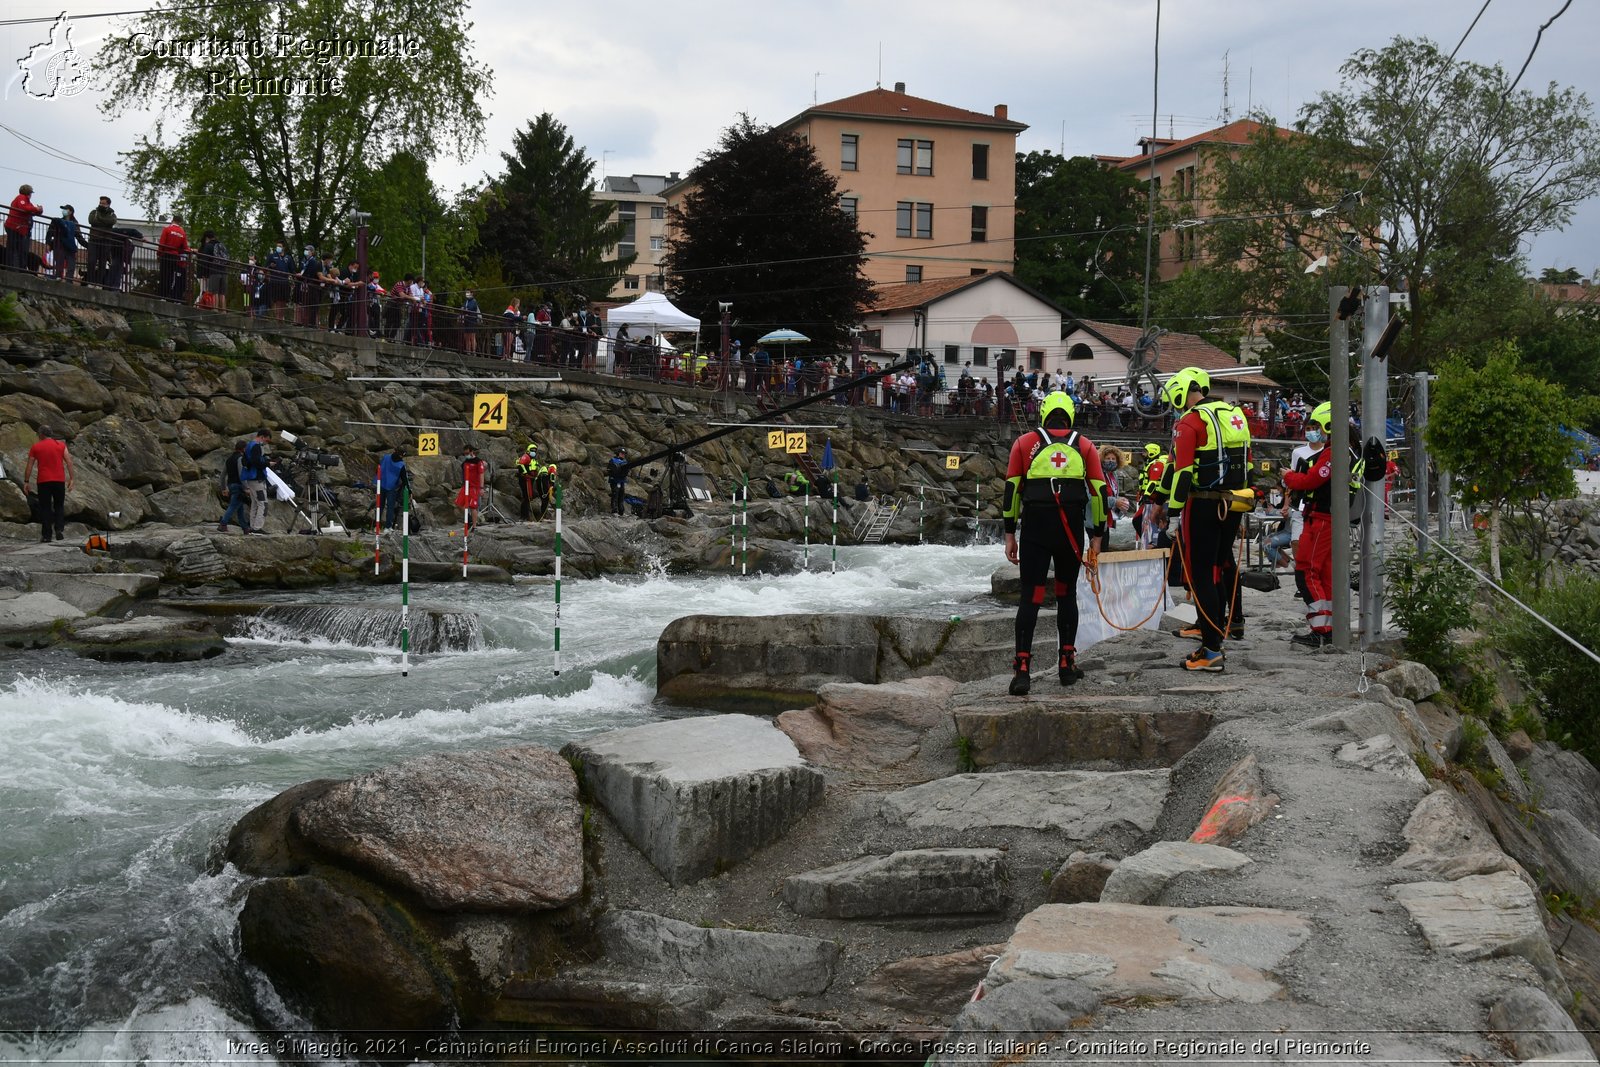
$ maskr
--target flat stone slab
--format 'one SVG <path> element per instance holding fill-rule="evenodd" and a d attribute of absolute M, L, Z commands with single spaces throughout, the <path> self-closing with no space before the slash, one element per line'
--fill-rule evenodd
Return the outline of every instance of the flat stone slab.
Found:
<path fill-rule="evenodd" d="M 993 704 L 958 707 L 954 714 L 958 734 L 968 740 L 971 756 L 976 766 L 1059 764 L 1108 761 L 1127 766 L 1169 766 L 1194 747 L 1210 732 L 1213 717 L 1209 710 L 1170 705 L 1147 696 L 1085 695 L 1018 701 L 1007 697 Z"/>
<path fill-rule="evenodd" d="M 31 588 L 33 592 L 50 593 L 87 614 L 100 614 L 112 609 L 123 610 L 133 598 L 153 595 L 160 585 L 159 576 L 142 574 L 75 574 L 40 572 L 31 575 Z"/>
<path fill-rule="evenodd" d="M 569 765 L 549 749 L 532 746 L 494 751 L 428 755 L 337 783 L 299 807 L 293 817 L 295 828 L 313 846 L 340 857 L 384 883 L 415 892 L 428 906 L 442 910 L 490 911 L 549 909 L 570 902 L 583 889 L 582 820 L 575 777 Z"/>
<path fill-rule="evenodd" d="M 1170 790 L 1170 771 L 1163 769 L 1116 772 L 1060 771 L 1013 771 L 958 775 L 891 793 L 882 799 L 880 812 L 887 821 L 916 828 L 968 829 L 1013 828 L 1058 832 L 1073 842 L 1091 842 L 1109 836 L 1133 839 L 1152 832 Z"/>
<path fill-rule="evenodd" d="M 1045 904 L 1022 918 L 1000 959 L 993 964 L 985 981 L 987 988 L 1029 979 L 1079 981 L 1107 999 L 1145 996 L 1189 1002 L 1263 1003 L 1284 996 L 1283 988 L 1270 973 L 1312 935 L 1311 916 L 1283 910 L 1239 907 L 1173 908 L 1111 903 Z"/>
<path fill-rule="evenodd" d="M 1405 884 L 1390 886 L 1390 894 L 1406 909 L 1432 949 L 1467 960 L 1517 955 L 1530 961 L 1551 986 L 1560 990 L 1562 1001 L 1569 996 L 1554 957 L 1533 892 L 1514 874 L 1502 871 L 1489 874 L 1468 876 L 1452 881 Z"/>
<path fill-rule="evenodd" d="M 50 644 L 61 634 L 64 624 L 84 617 L 84 612 L 50 593 L 20 593 L 8 589 L 0 591 L 0 645 L 30 648 Z"/>
<path fill-rule="evenodd" d="M 1426 786 L 1427 780 L 1410 756 L 1399 749 L 1393 738 L 1386 734 L 1380 734 L 1362 741 L 1348 743 L 1340 748 L 1336 754 L 1338 760 L 1372 771 L 1421 786 Z"/>
<path fill-rule="evenodd" d="M 782 893 L 785 904 L 801 915 L 831 918 L 868 918 L 919 915 L 970 914 L 997 911 L 1003 906 L 1005 875 L 1004 853 L 997 849 L 942 848 L 899 851 L 885 856 L 868 856 L 786 878 Z"/>
<path fill-rule="evenodd" d="M 610 732 L 567 744 L 561 752 L 582 762 L 588 788 L 628 838 L 673 885 L 705 878 L 780 838 L 822 797 L 823 775 L 803 761 L 793 741 L 765 718 L 729 714 L 668 721 Z"/>
<path fill-rule="evenodd" d="M 785 711 L 776 720 L 777 727 L 794 740 L 799 752 L 809 761 L 820 766 L 858 772 L 880 773 L 899 768 L 913 773 L 930 740 L 930 732 L 949 723 L 948 703 L 957 683 L 942 677 L 927 677 L 880 684 L 831 683 L 821 687 L 815 707 Z M 920 781 L 937 775 L 931 772 L 902 781 Z M 946 735 L 938 738 L 947 753 L 951 739 Z"/>
<path fill-rule="evenodd" d="M 1475 820 L 1453 790 L 1441 789 L 1429 794 L 1419 802 L 1401 832 L 1410 848 L 1393 862 L 1395 867 L 1446 880 L 1501 871 L 1517 872 L 1520 868 L 1501 848 L 1491 832 Z"/>
<path fill-rule="evenodd" d="M 675 983 L 699 983 L 774 999 L 823 993 L 832 982 L 840 948 L 834 942 L 797 935 L 704 927 L 641 911 L 613 911 L 602 917 L 597 927 L 606 956 L 632 971 L 647 970 L 671 976 Z"/>
<path fill-rule="evenodd" d="M 85 619 L 73 626 L 71 637 L 64 642 L 65 647 L 85 657 L 112 662 L 146 661 L 151 662 L 182 662 L 200 660 L 219 655 L 225 651 L 226 643 L 221 635 L 208 621 L 146 616 L 123 621 Z"/>
<path fill-rule="evenodd" d="M 1149 904 L 1155 902 L 1171 881 L 1186 873 L 1236 870 L 1253 862 L 1249 857 L 1228 848 L 1191 842 L 1163 841 L 1124 859 L 1109 875 L 1099 900 L 1103 903 Z"/>

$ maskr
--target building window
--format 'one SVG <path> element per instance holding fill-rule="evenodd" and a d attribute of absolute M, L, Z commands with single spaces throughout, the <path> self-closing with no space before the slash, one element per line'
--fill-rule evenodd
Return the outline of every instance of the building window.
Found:
<path fill-rule="evenodd" d="M 944 363 L 952 365 L 959 363 L 960 359 L 960 345 L 944 345 Z"/>
<path fill-rule="evenodd" d="M 1029 369 L 1036 371 L 1043 369 L 1044 352 L 1039 350 L 1029 350 L 1028 355 Z"/>
<path fill-rule="evenodd" d="M 971 209 L 971 241 L 975 243 L 986 242 L 987 238 L 987 206 L 981 205 L 973 205 Z"/>
<path fill-rule="evenodd" d="M 897 144 L 897 173 L 929 176 L 933 175 L 933 144 L 932 140 L 898 139 Z"/>
<path fill-rule="evenodd" d="M 632 202 L 618 201 L 617 208 L 619 218 L 632 220 L 636 215 L 636 204 Z"/>
<path fill-rule="evenodd" d="M 624 276 L 623 285 L 625 290 L 634 291 L 639 290 L 639 276 L 630 274 Z"/>
<path fill-rule="evenodd" d="M 858 153 L 859 139 L 857 134 L 841 134 L 841 171 L 856 171 L 858 167 Z"/>
<path fill-rule="evenodd" d="M 665 205 L 651 205 L 650 212 L 650 218 L 653 220 L 664 220 L 666 216 L 666 210 Z"/>
<path fill-rule="evenodd" d="M 859 198 L 852 196 L 845 196 L 840 198 L 840 208 L 843 214 L 852 218 L 856 218 L 858 209 Z"/>
<path fill-rule="evenodd" d="M 660 292 L 664 290 L 663 277 L 658 274 L 652 274 L 645 277 L 645 287 L 647 291 Z"/>
<path fill-rule="evenodd" d="M 988 366 L 988 347 L 974 346 L 972 350 L 973 354 L 972 363 L 977 366 Z"/>
<path fill-rule="evenodd" d="M 1067 354 L 1067 358 L 1074 361 L 1091 360 L 1094 358 L 1094 353 L 1091 347 L 1086 344 L 1080 342 L 1071 346 Z"/>
<path fill-rule="evenodd" d="M 650 239 L 650 250 L 658 252 L 664 250 L 664 237 L 660 236 L 652 236 Z"/>
<path fill-rule="evenodd" d="M 988 273 L 987 268 L 969 268 L 969 276 L 980 276 Z"/>
<path fill-rule="evenodd" d="M 972 180 L 988 180 L 989 144 L 974 143 L 972 147 Z"/>
<path fill-rule="evenodd" d="M 933 234 L 932 222 L 933 214 L 933 205 L 929 203 L 913 202 L 897 202 L 896 235 L 902 237 L 931 238 Z"/>
<path fill-rule="evenodd" d="M 905 280 L 908 283 L 920 283 L 923 279 L 923 269 L 921 265 L 906 265 Z"/>
<path fill-rule="evenodd" d="M 860 336 L 861 343 L 863 347 L 876 348 L 880 348 L 882 339 L 881 333 L 881 329 L 865 329 L 864 327 Z"/>
<path fill-rule="evenodd" d="M 997 365 L 1009 368 L 1016 366 L 1017 358 L 1017 353 L 1015 349 L 1000 349 L 997 354 Z"/>

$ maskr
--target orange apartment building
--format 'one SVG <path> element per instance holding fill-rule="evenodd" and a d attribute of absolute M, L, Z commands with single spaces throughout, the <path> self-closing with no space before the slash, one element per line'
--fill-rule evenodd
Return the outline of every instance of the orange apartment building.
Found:
<path fill-rule="evenodd" d="M 877 284 L 904 284 L 1012 270 L 1014 265 L 1015 172 L 1016 138 L 1028 126 L 1008 118 L 1006 105 L 997 105 L 990 115 L 907 95 L 904 83 L 896 83 L 893 91 L 880 88 L 811 107 L 774 128 L 807 138 L 822 165 L 838 179 L 842 208 L 855 216 L 867 239 L 866 275 Z M 692 186 L 693 174 L 662 191 L 669 205 L 679 204 Z"/>

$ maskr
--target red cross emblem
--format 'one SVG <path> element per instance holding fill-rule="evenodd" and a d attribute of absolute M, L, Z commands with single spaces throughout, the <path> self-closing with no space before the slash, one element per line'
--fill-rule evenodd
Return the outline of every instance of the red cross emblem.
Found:
<path fill-rule="evenodd" d="M 1069 462 L 1065 454 L 1061 452 L 1057 452 L 1052 455 L 1050 461 L 1058 470 L 1064 467 Z"/>
<path fill-rule="evenodd" d="M 1245 425 L 1245 423 L 1241 416 L 1236 413 L 1231 419 L 1231 425 L 1236 429 L 1242 429 Z"/>

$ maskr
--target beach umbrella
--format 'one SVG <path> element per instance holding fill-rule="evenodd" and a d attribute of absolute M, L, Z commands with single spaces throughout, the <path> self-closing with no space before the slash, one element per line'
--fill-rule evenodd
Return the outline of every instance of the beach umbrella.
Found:
<path fill-rule="evenodd" d="M 785 328 L 773 331 L 757 339 L 759 344 L 781 344 L 810 342 L 810 338 L 794 330 Z"/>

